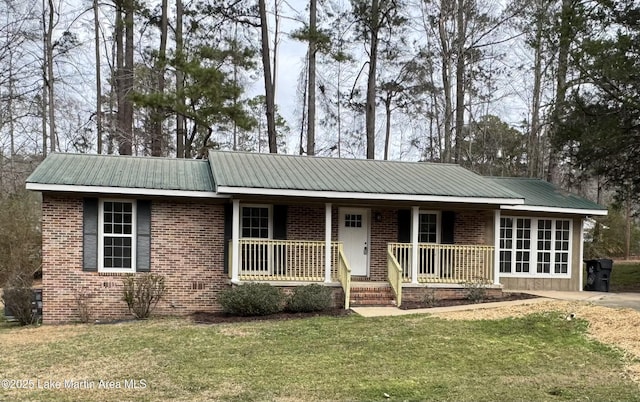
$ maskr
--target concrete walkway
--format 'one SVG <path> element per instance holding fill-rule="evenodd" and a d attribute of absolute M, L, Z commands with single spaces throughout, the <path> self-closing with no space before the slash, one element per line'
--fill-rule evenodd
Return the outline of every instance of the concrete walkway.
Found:
<path fill-rule="evenodd" d="M 525 290 L 527 291 L 513 291 L 515 292 L 532 294 L 540 297 L 532 299 L 474 304 L 454 306 L 404 310 L 393 307 L 355 307 L 351 309 L 361 316 L 368 317 L 389 316 L 419 314 L 430 314 L 442 312 L 472 310 L 486 309 L 499 307 L 532 304 L 552 300 L 581 301 L 612 308 L 631 308 L 640 311 L 640 293 L 614 293 L 592 292 L 534 291 Z"/>

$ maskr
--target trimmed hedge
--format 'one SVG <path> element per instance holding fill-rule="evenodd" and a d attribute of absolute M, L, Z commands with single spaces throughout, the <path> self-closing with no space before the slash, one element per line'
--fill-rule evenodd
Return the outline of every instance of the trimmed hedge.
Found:
<path fill-rule="evenodd" d="M 285 297 L 281 289 L 272 286 L 264 283 L 247 283 L 219 292 L 218 300 L 224 312 L 228 314 L 240 316 L 260 316 L 278 313 L 282 311 Z"/>
<path fill-rule="evenodd" d="M 331 288 L 316 284 L 311 284 L 306 286 L 296 287 L 288 300 L 287 306 L 287 310 L 291 312 L 308 312 L 321 311 L 329 309 L 331 305 Z"/>

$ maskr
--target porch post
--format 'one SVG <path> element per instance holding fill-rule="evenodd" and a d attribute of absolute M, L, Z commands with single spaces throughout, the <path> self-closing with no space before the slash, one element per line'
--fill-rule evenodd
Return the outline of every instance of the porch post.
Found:
<path fill-rule="evenodd" d="M 499 209 L 494 211 L 494 273 L 494 284 L 496 285 L 500 284 L 499 276 L 500 274 L 500 224 L 501 214 Z"/>
<path fill-rule="evenodd" d="M 231 256 L 232 260 L 231 273 L 231 283 L 239 283 L 239 266 L 240 268 L 239 259 L 239 247 L 240 217 L 240 213 L 239 200 L 235 199 L 232 202 L 232 243 Z"/>
<path fill-rule="evenodd" d="M 411 284 L 418 284 L 418 258 L 419 222 L 419 206 L 412 206 L 412 219 L 411 234 L 412 242 L 411 265 Z"/>
<path fill-rule="evenodd" d="M 332 216 L 332 203 L 326 203 L 325 206 L 325 278 L 324 282 L 328 283 L 332 281 L 331 274 L 331 256 L 332 252 L 331 247 Z"/>
<path fill-rule="evenodd" d="M 583 291 L 583 276 L 584 272 L 583 268 L 584 248 L 584 225 L 585 219 L 581 217 L 580 222 L 580 229 L 579 260 L 577 264 L 572 262 L 572 265 L 577 266 L 579 270 L 579 280 L 578 287 L 579 287 L 578 291 Z M 570 234 L 573 236 L 573 233 Z"/>

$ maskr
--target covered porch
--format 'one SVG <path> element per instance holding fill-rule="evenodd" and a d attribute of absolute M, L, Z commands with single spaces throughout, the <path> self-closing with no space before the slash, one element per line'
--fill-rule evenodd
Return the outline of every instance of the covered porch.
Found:
<path fill-rule="evenodd" d="M 494 284 L 495 250 L 493 246 L 472 244 L 448 244 L 420 242 L 421 211 L 428 211 L 416 206 L 406 212 L 412 220 L 406 229 L 411 231 L 411 242 L 398 242 L 398 229 L 388 230 L 399 226 L 400 209 L 390 207 L 375 207 L 359 208 L 369 211 L 362 216 L 362 225 L 367 227 L 368 234 L 364 239 L 364 244 L 355 255 L 345 251 L 346 244 L 354 238 L 338 236 L 339 226 L 354 224 L 353 205 L 345 208 L 327 203 L 300 208 L 290 205 L 288 216 L 289 236 L 294 237 L 285 239 L 242 237 L 246 232 L 241 221 L 243 205 L 256 205 L 233 200 L 232 236 L 228 244 L 229 248 L 228 272 L 232 283 L 241 283 L 245 281 L 259 281 L 272 282 L 279 286 L 293 286 L 308 283 L 321 283 L 331 286 L 341 286 L 345 295 L 345 308 L 349 308 L 351 284 L 352 279 L 361 283 L 385 283 L 392 288 L 396 306 L 402 303 L 402 286 L 423 287 L 438 284 L 459 287 L 461 283 L 473 283 Z M 312 222 L 316 226 L 306 231 L 295 230 L 301 216 L 308 217 L 305 228 Z M 360 258 L 364 253 L 368 270 L 353 270 L 362 264 Z M 306 235 L 311 235 L 309 240 L 299 238 Z M 320 208 L 325 214 L 321 220 Z M 348 213 L 345 217 L 340 216 L 342 212 Z M 325 240 L 317 240 L 321 234 Z M 283 209 L 275 206 L 271 209 Z"/>

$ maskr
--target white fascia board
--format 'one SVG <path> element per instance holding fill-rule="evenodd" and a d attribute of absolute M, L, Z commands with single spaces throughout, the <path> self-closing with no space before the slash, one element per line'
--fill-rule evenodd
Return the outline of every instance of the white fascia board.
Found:
<path fill-rule="evenodd" d="M 524 211 L 533 212 L 543 212 L 556 213 L 573 214 L 589 216 L 593 215 L 602 216 L 606 216 L 609 212 L 606 210 L 601 210 L 581 209 L 571 208 L 553 207 L 541 206 L 519 205 L 502 205 L 501 208 L 503 210 Z"/>
<path fill-rule="evenodd" d="M 197 198 L 229 198 L 228 196 L 219 194 L 215 192 L 180 190 L 147 189 L 143 188 L 105 187 L 107 186 L 88 186 L 66 185 L 53 184 L 27 183 L 26 189 L 34 191 L 68 192 L 77 193 L 115 194 L 127 195 L 148 196 L 184 197 Z"/>
<path fill-rule="evenodd" d="M 408 201 L 431 202 L 486 204 L 499 205 L 510 204 L 517 205 L 524 204 L 524 199 L 518 198 L 512 199 L 504 198 L 471 197 L 424 195 L 398 194 L 368 193 L 352 192 L 325 191 L 258 188 L 218 186 L 218 194 L 241 195 L 280 196 L 318 198 L 339 199 L 375 200 L 398 201 Z"/>

